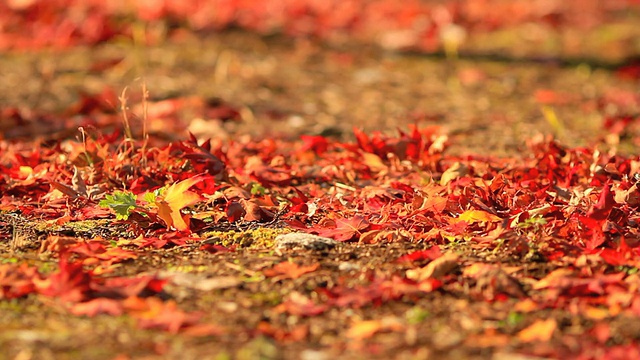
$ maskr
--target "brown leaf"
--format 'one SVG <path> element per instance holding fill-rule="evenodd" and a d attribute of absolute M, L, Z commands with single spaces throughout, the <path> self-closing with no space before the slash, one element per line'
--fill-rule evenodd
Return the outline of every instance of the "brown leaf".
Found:
<path fill-rule="evenodd" d="M 419 282 L 431 278 L 439 278 L 448 274 L 458 267 L 459 255 L 450 252 L 445 254 L 429 263 L 428 265 L 422 268 L 407 270 L 406 275 L 408 278 Z"/>

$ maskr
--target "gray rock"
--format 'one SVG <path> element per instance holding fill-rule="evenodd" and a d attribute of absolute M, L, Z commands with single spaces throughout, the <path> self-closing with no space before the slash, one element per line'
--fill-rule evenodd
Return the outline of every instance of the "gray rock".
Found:
<path fill-rule="evenodd" d="M 288 249 L 301 248 L 311 250 L 326 250 L 334 248 L 339 242 L 330 238 L 304 233 L 290 233 L 277 236 L 275 240 L 275 248 L 279 250 Z"/>

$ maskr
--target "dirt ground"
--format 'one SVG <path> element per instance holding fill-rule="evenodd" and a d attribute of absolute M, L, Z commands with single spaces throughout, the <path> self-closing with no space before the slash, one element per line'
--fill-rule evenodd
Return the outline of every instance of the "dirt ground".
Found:
<path fill-rule="evenodd" d="M 538 134 L 551 134 L 568 146 L 584 146 L 606 142 L 602 115 L 593 111 L 599 100 L 614 88 L 637 92 L 638 82 L 622 81 L 609 69 L 586 63 L 576 66 L 539 61 L 458 59 L 392 52 L 360 45 L 326 46 L 311 41 L 260 37 L 239 31 L 205 36 L 186 35 L 163 46 L 146 48 L 116 42 L 94 48 L 32 54 L 4 54 L 0 59 L 0 107 L 15 107 L 55 114 L 75 103 L 80 93 L 98 94 L 106 87 L 119 91 L 129 86 L 130 107 L 139 104 L 139 88 L 144 81 L 152 101 L 178 98 L 197 99 L 181 107 L 179 120 L 170 123 L 150 120 L 150 134 L 169 141 L 186 137 L 188 130 L 200 138 L 275 137 L 294 138 L 301 134 L 316 134 L 351 140 L 353 127 L 392 134 L 413 122 L 421 126 L 439 126 L 451 143 L 447 153 L 519 157 L 528 141 Z M 333 307 L 320 316 L 307 317 L 274 311 L 286 296 L 339 285 L 349 289 L 410 268 L 394 260 L 413 251 L 429 248 L 430 244 L 401 242 L 372 245 L 347 243 L 326 251 L 298 250 L 279 252 L 270 247 L 252 246 L 228 253 L 210 253 L 187 247 L 149 251 L 118 268 L 118 274 L 187 273 L 183 285 L 169 284 L 165 294 L 185 310 L 202 312 L 204 320 L 220 325 L 221 335 L 200 337 L 137 329 L 127 316 L 100 315 L 94 318 L 70 316 L 56 301 L 38 297 L 0 301 L 0 359 L 295 359 L 316 360 L 336 358 L 409 359 L 525 359 L 572 354 L 593 320 L 572 315 L 569 309 L 539 310 L 525 321 L 555 317 L 564 335 L 545 343 L 525 343 L 512 339 L 524 327 L 522 314 L 514 311 L 517 298 L 487 303 L 476 298 L 482 287 L 468 288 L 452 283 L 443 290 L 359 306 Z M 47 126 L 2 124 L 5 140 L 78 136 L 69 122 L 51 122 Z M 301 266 L 319 263 L 319 271 L 294 279 L 260 278 L 262 270 L 289 259 Z M 200 98 L 225 104 L 238 111 L 240 120 L 197 119 Z M 640 340 L 638 319 L 620 316 L 612 322 L 610 343 Z M 26 260 L 45 269 L 56 261 L 31 249 L 13 253 L 3 243 L 0 264 Z M 371 338 L 348 333 L 354 322 L 383 318 L 386 325 Z M 198 288 L 197 281 L 225 276 L 242 277 L 243 282 L 210 290 Z M 549 88 L 563 98 L 550 106 L 558 121 L 546 114 L 535 93 Z M 509 264 L 516 260 L 508 254 L 475 252 L 469 248 L 467 256 Z M 548 273 L 547 263 L 528 259 L 527 274 Z M 636 144 L 623 142 L 620 150 L 633 153 Z"/>
<path fill-rule="evenodd" d="M 0 82 L 5 85 L 0 105 L 52 111 L 66 109 L 76 101 L 79 93 L 98 94 L 107 87 L 119 92 L 128 86 L 131 106 L 139 104 L 141 82 L 146 83 L 151 99 L 198 97 L 208 101 L 220 101 L 239 111 L 242 121 L 222 123 L 208 119 L 195 121 L 188 104 L 182 108 L 181 123 L 171 125 L 177 137 L 184 136 L 188 130 L 202 138 L 218 137 L 226 138 L 243 134 L 258 136 L 295 136 L 299 134 L 318 134 L 342 137 L 349 137 L 354 126 L 367 131 L 394 131 L 412 122 L 421 126 L 438 125 L 451 137 L 451 152 L 503 155 L 520 151 L 526 141 L 536 134 L 552 134 L 565 144 L 572 146 L 590 145 L 599 139 L 603 118 L 593 111 L 597 100 L 613 88 L 634 91 L 638 84 L 617 79 L 610 69 L 601 67 L 602 62 L 587 62 L 574 66 L 563 66 L 564 59 L 540 61 L 534 57 L 497 61 L 467 58 L 457 59 L 391 52 L 356 44 L 333 46 L 321 45 L 306 39 L 263 38 L 253 34 L 232 32 L 205 36 L 188 35 L 163 45 L 149 48 L 131 45 L 125 42 L 53 53 L 8 54 L 0 58 L 0 67 L 10 70 L 0 72 Z M 549 123 L 535 97 L 537 90 L 554 90 L 560 98 L 553 107 L 560 125 Z M 5 129 L 5 138 L 31 136 L 51 129 Z M 152 118 L 150 131 L 166 137 L 166 123 L 160 123 L 155 130 Z M 69 133 L 76 129 L 52 129 Z"/>

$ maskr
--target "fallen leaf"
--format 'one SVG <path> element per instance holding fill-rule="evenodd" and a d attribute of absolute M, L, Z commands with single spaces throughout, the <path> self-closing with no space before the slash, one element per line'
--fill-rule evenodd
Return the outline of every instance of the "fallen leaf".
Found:
<path fill-rule="evenodd" d="M 553 271 L 546 276 L 542 279 L 536 282 L 532 287 L 534 290 L 538 290 L 551 287 L 566 287 L 571 286 L 573 277 L 575 273 L 572 269 L 560 268 Z"/>
<path fill-rule="evenodd" d="M 497 216 L 482 210 L 468 210 L 459 215 L 458 220 L 461 221 L 465 221 L 470 224 L 480 222 L 498 222 L 503 220 Z"/>
<path fill-rule="evenodd" d="M 284 301 L 273 309 L 277 313 L 281 313 L 285 312 L 292 315 L 301 316 L 307 316 L 307 317 L 320 315 L 326 311 L 329 307 L 327 304 L 316 304 L 309 298 L 296 291 L 293 291 L 286 297 Z"/>
<path fill-rule="evenodd" d="M 519 340 L 526 343 L 531 342 L 540 342 L 545 343 L 551 340 L 553 334 L 557 327 L 557 323 L 555 319 L 551 318 L 546 320 L 537 320 L 532 324 L 519 332 L 518 332 L 517 336 Z"/>
<path fill-rule="evenodd" d="M 454 180 L 458 179 L 465 176 L 469 173 L 469 167 L 459 162 L 455 162 L 453 165 L 443 172 L 440 179 L 440 185 L 447 185 Z"/>
<path fill-rule="evenodd" d="M 91 277 L 89 273 L 84 270 L 81 261 L 69 261 L 69 253 L 60 255 L 58 271 L 51 274 L 48 278 L 40 279 L 35 276 L 33 280 L 38 293 L 50 297 L 56 297 L 67 302 L 78 302 L 85 299 L 90 289 Z"/>
<path fill-rule="evenodd" d="M 328 228 L 318 229 L 318 233 L 320 236 L 332 238 L 337 241 L 347 241 L 357 236 L 361 235 L 362 231 L 366 230 L 370 225 L 369 221 L 363 216 L 357 215 L 350 218 L 339 218 L 335 219 L 335 226 L 332 228 Z"/>
<path fill-rule="evenodd" d="M 435 245 L 437 246 L 433 246 L 426 250 L 420 250 L 409 253 L 400 257 L 395 261 L 399 262 L 413 262 L 425 260 L 434 260 L 442 256 L 442 252 L 439 246 Z"/>
<path fill-rule="evenodd" d="M 614 195 L 609 184 L 605 184 L 600 195 L 598 202 L 592 206 L 592 208 L 588 211 L 586 216 L 595 220 L 602 221 L 606 220 L 611 212 L 616 202 L 615 201 Z"/>
<path fill-rule="evenodd" d="M 199 323 L 202 314 L 185 312 L 179 309 L 175 301 L 171 300 L 164 302 L 160 299 L 155 297 L 142 298 L 136 297 L 125 299 L 123 303 L 127 313 L 138 320 L 138 326 L 143 329 L 157 329 L 169 332 L 175 334 L 181 330 Z"/>
<path fill-rule="evenodd" d="M 421 281 L 432 278 L 436 279 L 444 276 L 448 274 L 458 267 L 459 256 L 455 253 L 449 252 L 434 260 L 424 267 L 417 269 L 411 269 L 406 271 L 407 278 L 420 282 Z"/>
<path fill-rule="evenodd" d="M 382 329 L 382 324 L 380 320 L 369 320 L 367 321 L 360 321 L 355 323 L 348 329 L 346 333 L 346 337 L 353 339 L 360 340 L 372 337 L 374 334 Z"/>
<path fill-rule="evenodd" d="M 36 267 L 30 267 L 25 262 L 19 265 L 11 264 L 0 264 L 0 299 L 8 299 L 19 298 L 35 292 L 35 287 L 33 279 L 39 276 L 38 272 Z"/>
<path fill-rule="evenodd" d="M 158 216 L 164 221 L 168 228 L 173 227 L 180 232 L 188 229 L 188 225 L 181 213 L 181 209 L 195 204 L 202 199 L 199 194 L 187 190 L 192 186 L 203 180 L 204 176 L 196 176 L 171 185 L 167 188 L 161 197 L 156 198 L 156 205 L 158 208 Z"/>
<path fill-rule="evenodd" d="M 124 309 L 121 301 L 107 298 L 97 298 L 84 302 L 75 304 L 70 308 L 70 312 L 75 315 L 81 315 L 91 317 L 102 314 L 106 314 L 114 316 L 119 316 L 123 313 Z"/>
<path fill-rule="evenodd" d="M 402 324 L 397 318 L 388 316 L 381 319 L 358 321 L 351 325 L 345 334 L 348 338 L 356 340 L 363 340 L 371 337 L 378 332 L 387 331 L 400 331 L 404 330 L 404 326 Z"/>
<path fill-rule="evenodd" d="M 288 279 L 296 279 L 303 275 L 307 273 L 313 272 L 319 268 L 319 262 L 308 266 L 300 266 L 293 262 L 285 261 L 275 265 L 273 268 L 264 270 L 263 274 L 268 277 L 273 277 L 277 280 Z"/>
<path fill-rule="evenodd" d="M 363 162 L 372 172 L 376 173 L 387 170 L 387 166 L 383 163 L 382 159 L 377 155 L 372 153 L 365 152 L 362 154 L 363 158 Z"/>

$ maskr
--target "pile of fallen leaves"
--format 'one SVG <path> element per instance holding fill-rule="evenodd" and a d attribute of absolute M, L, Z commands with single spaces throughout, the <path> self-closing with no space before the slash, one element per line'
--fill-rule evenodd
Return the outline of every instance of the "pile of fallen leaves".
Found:
<path fill-rule="evenodd" d="M 171 27 L 186 25 L 193 30 L 216 30 L 236 26 L 265 34 L 280 33 L 296 36 L 313 36 L 328 40 L 349 36 L 393 48 L 414 48 L 431 51 L 442 48 L 443 43 L 461 43 L 465 33 L 472 34 L 527 24 L 544 24 L 548 29 L 571 28 L 588 29 L 620 17 L 639 5 L 634 0 L 601 1 L 594 0 L 584 1 L 507 1 L 501 0 L 432 2 L 416 0 L 399 2 L 390 0 L 310 1 L 293 0 L 243 1 L 191 1 L 170 0 L 160 1 L 138 0 L 111 2 L 91 0 L 12 0 L 0 3 L 0 48 L 40 48 L 44 46 L 64 47 L 80 44 L 94 44 L 120 36 L 140 36 L 140 29 L 147 24 L 154 25 L 165 24 Z M 160 34 L 156 33 L 143 41 L 157 41 Z"/>
<path fill-rule="evenodd" d="M 560 128 L 552 108 L 579 102 L 602 118 L 602 142 L 591 147 L 569 148 L 544 135 L 530 141 L 524 153 L 511 157 L 448 154 L 449 136 L 440 126 L 410 126 L 391 133 L 353 131 L 353 142 L 320 136 L 213 139 L 163 139 L 146 131 L 147 127 L 178 133 L 180 108 L 193 105 L 207 117 L 227 121 L 242 121 L 241 111 L 225 104 L 212 104 L 196 97 L 149 101 L 145 96 L 136 116 L 113 106 L 126 98 L 109 89 L 99 95 L 86 95 L 60 115 L 15 107 L 0 110 L 0 301 L 22 303 L 33 300 L 74 316 L 128 316 L 141 328 L 194 336 L 268 338 L 280 343 L 292 343 L 311 338 L 312 325 L 259 320 L 254 328 L 228 328 L 201 310 L 181 303 L 175 287 L 185 286 L 203 292 L 240 287 L 265 295 L 267 287 L 303 279 L 310 280 L 268 303 L 270 318 L 313 319 L 331 315 L 333 309 L 357 310 L 412 303 L 445 294 L 484 304 L 512 303 L 514 314 L 538 315 L 503 334 L 491 326 L 476 328 L 464 345 L 500 348 L 514 338 L 522 345 L 555 342 L 588 358 L 606 355 L 617 359 L 640 352 L 636 339 L 615 334 L 610 320 L 640 317 L 640 232 L 640 155 L 622 155 L 616 148 L 621 143 L 640 145 L 640 95 L 614 88 L 598 99 L 542 89 L 534 95 L 550 125 Z M 330 38 L 342 32 L 361 38 L 379 37 L 404 46 L 432 50 L 441 46 L 443 30 L 452 25 L 478 31 L 534 21 L 567 27 L 591 26 L 627 7 L 632 2 L 559 2 L 462 1 L 435 5 L 428 2 L 359 1 L 291 2 L 211 1 L 118 2 L 13 0 L 0 4 L 0 48 L 90 45 L 123 35 L 136 37 L 136 26 L 185 24 L 200 31 L 237 25 L 264 33 L 281 32 Z M 176 253 L 219 255 L 241 253 L 251 246 L 277 258 L 250 270 L 228 261 L 223 264 L 243 275 L 213 278 L 152 267 L 148 254 L 158 254 L 172 262 Z M 404 322 L 395 317 L 359 317 L 341 334 L 357 343 L 381 333 L 405 333 L 411 339 L 411 321 L 421 322 L 425 316 L 417 310 Z M 354 247 L 401 247 L 405 250 L 388 255 L 381 269 L 348 261 Z M 568 325 L 551 316 L 537 316 L 560 309 L 588 323 L 571 339 Z M 291 250 L 273 244 L 286 232 L 324 245 Z M 332 251 L 343 261 L 330 264 L 316 260 Z M 565 354 L 545 349 L 526 348 L 524 352 L 553 356 Z M 637 79 L 637 66 L 621 74 Z M 233 313 L 238 304 L 225 304 Z"/>
<path fill-rule="evenodd" d="M 598 321 L 621 314 L 640 316 L 640 278 L 638 274 L 640 158 L 584 148 L 566 148 L 546 137 L 531 141 L 529 153 L 519 158 L 502 158 L 446 155 L 448 137 L 437 127 L 419 128 L 414 126 L 395 135 L 367 134 L 355 129 L 356 142 L 340 142 L 319 136 L 303 136 L 298 140 L 242 138 L 225 142 L 189 140 L 152 145 L 153 141 L 123 138 L 118 131 L 111 134 L 82 132 L 82 138 L 56 141 L 15 142 L 4 140 L 0 143 L 0 218 L 2 242 L 19 253 L 35 246 L 40 254 L 58 257 L 58 268 L 50 273 L 25 260 L 0 264 L 0 299 L 23 298 L 31 294 L 58 299 L 70 313 L 78 315 L 130 314 L 141 327 L 204 335 L 221 333 L 219 326 L 199 323 L 199 314 L 181 311 L 173 300 L 163 301 L 163 288 L 168 281 L 154 274 L 114 275 L 115 270 L 148 250 L 190 246 L 211 252 L 236 252 L 236 245 L 213 244 L 203 236 L 209 230 L 269 226 L 315 234 L 342 242 L 366 244 L 416 243 L 427 247 L 396 259 L 414 265 L 356 288 L 337 285 L 309 290 L 321 295 L 319 304 L 296 292 L 278 306 L 277 311 L 309 317 L 320 316 L 332 306 L 359 307 L 410 298 L 455 287 L 474 286 L 477 299 L 489 302 L 520 298 L 517 308 L 527 313 L 536 309 L 571 307 L 573 313 Z M 53 229 L 82 221 L 105 221 L 121 228 L 119 233 L 67 236 Z M 294 278 L 315 271 L 319 264 L 303 267 L 287 262 L 265 271 L 265 277 Z M 542 320 L 520 334 L 522 338 L 549 338 L 558 324 Z M 371 335 L 385 326 L 377 322 L 350 329 L 353 338 Z M 521 271 L 523 263 L 548 263 L 551 271 L 540 276 Z M 613 136 L 632 129 L 637 118 L 620 124 L 612 120 L 606 123 Z"/>

